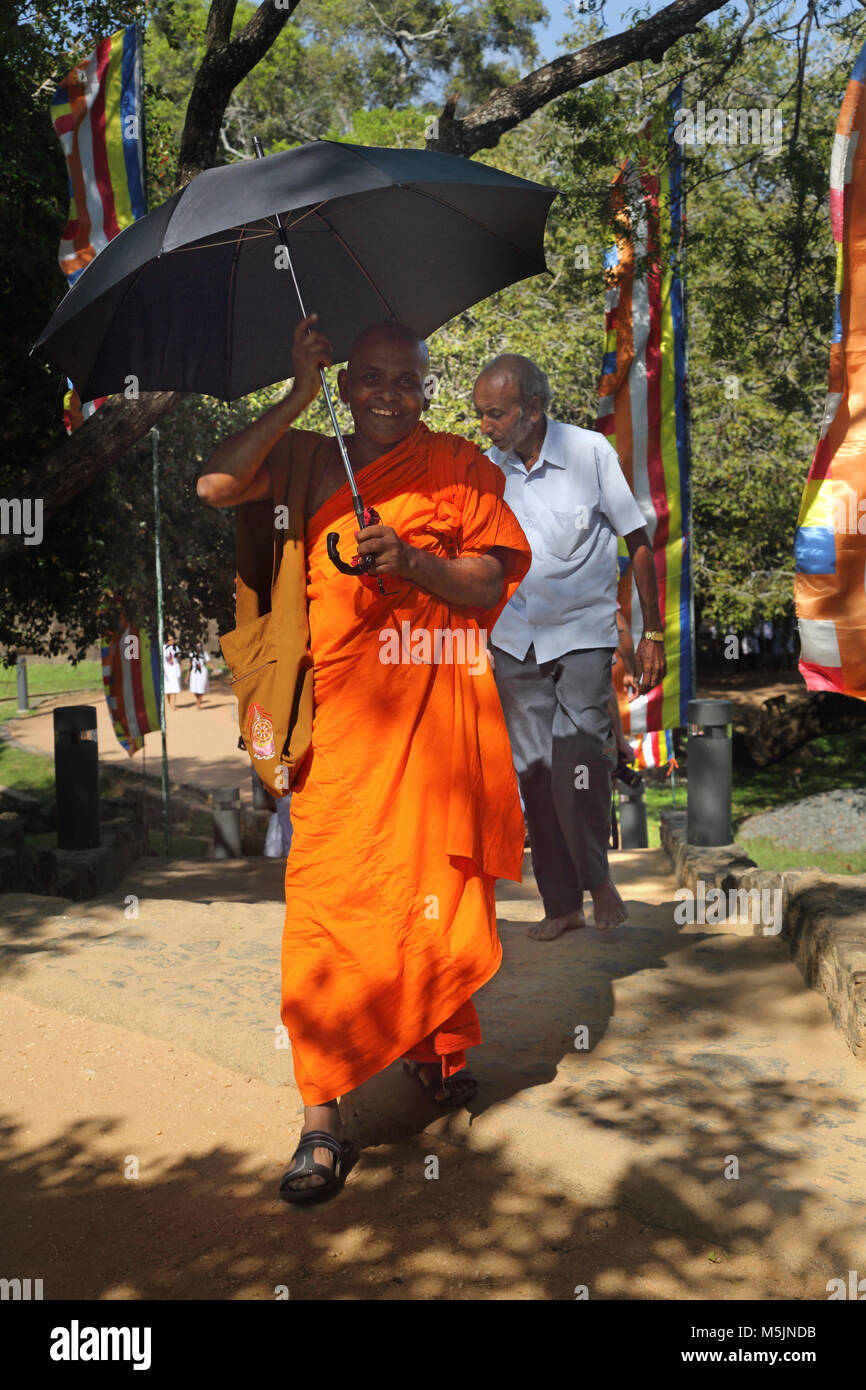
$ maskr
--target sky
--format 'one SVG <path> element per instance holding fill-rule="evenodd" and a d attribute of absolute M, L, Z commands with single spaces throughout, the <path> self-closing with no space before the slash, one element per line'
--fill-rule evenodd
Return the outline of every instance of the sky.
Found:
<path fill-rule="evenodd" d="M 536 26 L 536 34 L 543 57 L 549 61 L 563 51 L 558 42 L 573 25 L 576 12 L 581 0 L 543 0 L 550 17 L 548 24 Z M 646 0 L 604 0 L 604 12 L 605 34 L 610 35 L 621 32 L 629 25 L 631 13 L 637 8 L 646 8 Z M 667 0 L 650 0 L 653 14 L 664 8 Z M 601 0 L 582 0 L 588 6 L 593 4 L 596 12 L 601 8 Z M 742 0 L 736 0 L 735 6 L 745 17 L 746 7 Z"/>

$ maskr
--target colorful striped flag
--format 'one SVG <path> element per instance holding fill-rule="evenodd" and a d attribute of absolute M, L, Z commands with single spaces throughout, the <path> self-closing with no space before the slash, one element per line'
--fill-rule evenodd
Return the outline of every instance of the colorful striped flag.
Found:
<path fill-rule="evenodd" d="M 98 43 L 94 51 L 80 61 L 59 86 L 51 102 L 52 120 L 66 157 L 71 197 L 69 217 L 60 242 L 59 264 L 70 285 L 111 239 L 145 212 L 143 126 L 141 100 L 141 40 L 138 26 L 134 24 Z"/>
<path fill-rule="evenodd" d="M 629 741 L 634 753 L 635 763 L 638 769 L 664 766 L 674 757 L 673 731 L 663 730 L 633 736 Z"/>
<path fill-rule="evenodd" d="M 58 259 L 69 286 L 116 234 L 146 212 L 141 67 L 143 37 L 136 23 L 100 42 L 92 53 L 80 61 L 59 86 L 51 102 L 52 120 L 66 157 L 70 192 L 69 216 L 61 238 Z M 83 405 L 70 382 L 64 401 L 64 422 L 70 434 L 104 402 L 105 396 Z"/>
<path fill-rule="evenodd" d="M 825 402 L 820 435 L 803 496 L 795 538 L 795 602 L 801 642 L 800 671 L 809 690 L 831 690 L 866 700 L 866 411 L 863 406 L 866 387 L 866 137 L 866 43 L 859 54 L 841 106 L 831 158 L 830 183 L 830 218 L 837 253 L 835 319 L 830 348 L 829 390 Z"/>
<path fill-rule="evenodd" d="M 693 616 L 690 525 L 690 468 L 687 394 L 685 296 L 681 269 L 685 220 L 682 180 L 682 147 L 669 135 L 668 159 L 660 173 L 649 172 L 645 160 L 627 160 L 612 183 L 618 239 L 606 258 L 605 334 L 597 425 L 617 451 L 626 478 L 644 514 L 654 554 L 665 639 L 667 674 L 662 684 L 630 704 L 619 694 L 625 733 L 668 730 L 687 724 L 687 704 L 693 693 Z M 622 543 L 618 599 L 637 646 L 644 624 L 630 563 Z M 678 86 L 671 95 L 671 110 L 680 106 L 682 88 Z M 635 275 L 635 258 L 645 269 Z"/>
<path fill-rule="evenodd" d="M 107 397 L 103 396 L 82 405 L 77 392 L 70 384 L 64 398 L 64 422 L 68 435 L 73 432 L 103 404 Z"/>
<path fill-rule="evenodd" d="M 148 635 L 128 623 L 124 628 L 114 632 L 102 649 L 103 684 L 116 735 L 122 747 L 132 756 L 143 746 L 145 733 L 160 730 L 159 703 L 161 673 L 158 647 L 152 646 Z"/>

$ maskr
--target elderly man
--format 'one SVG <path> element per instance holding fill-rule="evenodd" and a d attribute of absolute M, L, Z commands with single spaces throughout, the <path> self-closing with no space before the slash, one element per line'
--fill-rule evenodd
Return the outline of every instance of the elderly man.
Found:
<path fill-rule="evenodd" d="M 289 1202 L 317 1200 L 338 1190 L 348 1150 L 340 1138 L 337 1099 L 403 1056 L 433 1102 L 464 1105 L 478 1087 L 465 1068 L 465 1049 L 481 1041 L 472 995 L 496 972 L 501 959 L 494 907 L 495 879 L 520 877 L 524 829 L 505 724 L 483 639 L 530 566 L 529 544 L 503 500 L 503 477 L 477 447 L 454 435 L 432 433 L 421 421 L 429 362 L 425 343 L 396 322 L 374 325 L 358 337 L 337 383 L 355 426 L 344 442 L 364 496 L 383 522 L 357 531 L 349 489 L 335 439 L 291 428 L 320 389 L 319 368 L 330 364 L 333 350 L 311 316 L 300 324 L 294 338 L 295 380 L 288 395 L 251 426 L 219 444 L 198 484 L 199 495 L 216 507 L 284 496 L 286 469 L 311 468 L 306 515 L 296 523 L 307 561 L 306 603 L 314 670 L 312 744 L 292 784 L 293 842 L 287 865 L 282 964 L 282 1018 L 291 1039 L 295 1076 L 306 1109 L 301 1138 L 279 1192 Z M 333 567 L 326 538 L 333 531 L 357 537 L 359 555 L 373 557 L 372 569 L 347 576 Z"/>
<path fill-rule="evenodd" d="M 536 940 L 552 940 L 566 930 L 584 926 L 584 891 L 592 895 L 595 926 L 611 928 L 625 919 L 627 912 L 610 875 L 607 856 L 612 768 L 615 763 L 608 706 L 611 689 L 611 664 L 616 644 L 617 536 L 623 536 L 631 557 L 645 628 L 634 655 L 638 693 L 645 693 L 664 677 L 665 659 L 654 564 L 644 518 L 625 481 L 615 452 L 601 434 L 554 421 L 547 414 L 551 393 L 547 378 L 529 358 L 505 353 L 488 364 L 477 379 L 473 396 L 481 430 L 491 441 L 489 456 L 505 475 L 505 498 L 529 538 L 533 556 L 530 572 L 499 618 L 493 636 L 495 675 L 507 723 L 526 812 L 534 870 L 546 916 L 529 931 Z"/>

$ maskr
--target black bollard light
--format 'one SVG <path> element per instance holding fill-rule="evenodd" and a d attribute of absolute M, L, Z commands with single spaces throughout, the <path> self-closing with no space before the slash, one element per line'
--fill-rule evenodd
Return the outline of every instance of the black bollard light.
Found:
<path fill-rule="evenodd" d="M 17 660 L 17 681 L 18 713 L 27 712 L 30 708 L 29 703 L 27 677 L 26 660 L 24 656 L 19 656 Z"/>
<path fill-rule="evenodd" d="M 624 850 L 644 848 L 648 847 L 648 837 L 646 807 L 644 795 L 644 787 L 642 782 L 633 787 L 628 787 L 620 782 L 617 787 L 619 804 L 620 832 L 620 848 Z"/>
<path fill-rule="evenodd" d="M 240 794 L 238 786 L 217 788 L 213 794 L 213 834 L 215 859 L 242 858 L 240 811 Z"/>
<path fill-rule="evenodd" d="M 696 699 L 688 703 L 687 829 L 687 843 L 700 846 L 720 846 L 730 844 L 732 839 L 731 812 L 732 766 L 732 709 L 730 700 Z"/>
<path fill-rule="evenodd" d="M 87 704 L 56 708 L 53 712 L 55 767 L 57 838 L 58 848 L 62 850 L 81 850 L 97 848 L 100 844 L 99 776 L 96 708 Z"/>
<path fill-rule="evenodd" d="M 251 770 L 253 800 L 253 807 L 254 811 L 266 810 L 271 812 L 275 811 L 275 800 L 264 786 L 254 766 Z"/>

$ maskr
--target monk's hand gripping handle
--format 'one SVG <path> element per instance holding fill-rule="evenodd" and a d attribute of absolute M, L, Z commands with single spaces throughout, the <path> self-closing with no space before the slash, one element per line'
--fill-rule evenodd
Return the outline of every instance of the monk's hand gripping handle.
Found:
<path fill-rule="evenodd" d="M 332 532 L 327 535 L 327 553 L 333 564 L 341 573 L 358 576 L 369 571 L 375 564 L 375 556 L 356 554 L 348 564 L 339 556 L 339 533 Z M 360 530 L 369 526 L 381 524 L 381 518 L 374 508 L 365 507 L 359 502 L 354 505 Z M 377 577 L 377 584 L 381 595 L 385 593 L 381 578 Z"/>

